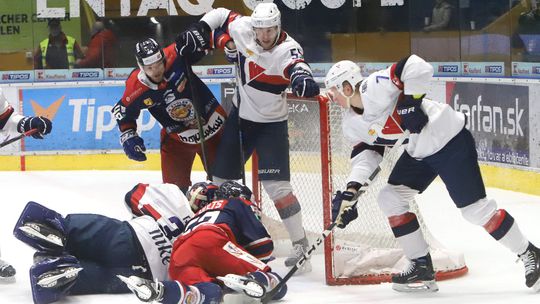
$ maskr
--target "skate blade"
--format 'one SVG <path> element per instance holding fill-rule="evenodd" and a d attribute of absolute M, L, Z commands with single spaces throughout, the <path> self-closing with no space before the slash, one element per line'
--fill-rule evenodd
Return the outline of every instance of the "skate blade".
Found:
<path fill-rule="evenodd" d="M 312 272 L 312 266 L 310 261 L 308 259 L 293 275 L 293 276 L 297 276 Z M 293 267 L 294 265 L 293 263 L 293 266 L 287 266 L 289 269 Z"/>
<path fill-rule="evenodd" d="M 15 274 L 14 276 L 6 277 L 1 277 L 0 275 L 0 284 L 11 284 L 16 282 Z"/>
<path fill-rule="evenodd" d="M 535 291 L 533 292 L 538 292 L 536 293 L 540 292 L 540 277 L 536 282 L 532 287 L 532 289 Z"/>
<path fill-rule="evenodd" d="M 61 239 L 54 235 L 50 235 L 46 236 L 39 232 L 39 228 L 35 228 L 33 223 L 28 223 L 18 228 L 18 229 L 25 233 L 28 237 L 40 239 L 58 246 L 63 247 L 64 246 Z"/>
<path fill-rule="evenodd" d="M 403 284 L 393 283 L 392 289 L 393 289 L 399 292 L 412 292 L 410 293 L 419 292 L 437 292 L 439 289 L 437 284 L 434 280 L 432 281 L 421 281 L 407 284 Z"/>
<path fill-rule="evenodd" d="M 244 292 L 247 296 L 255 298 L 262 298 L 266 293 L 265 287 L 258 282 L 252 279 L 249 279 L 245 277 L 233 274 L 229 274 L 225 276 L 217 276 L 216 278 L 221 281 L 229 288 L 236 291 L 240 292 Z"/>
<path fill-rule="evenodd" d="M 78 274 L 83 268 L 69 267 L 62 272 L 57 274 L 45 275 L 37 280 L 37 285 L 44 288 L 52 288 L 62 286 L 74 280 Z"/>

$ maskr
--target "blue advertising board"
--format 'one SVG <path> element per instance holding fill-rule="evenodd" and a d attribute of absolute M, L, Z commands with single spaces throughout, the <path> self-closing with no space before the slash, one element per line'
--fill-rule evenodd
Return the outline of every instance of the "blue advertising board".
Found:
<path fill-rule="evenodd" d="M 23 111 L 25 115 L 44 115 L 53 119 L 53 130 L 51 135 L 42 140 L 26 141 L 26 151 L 94 150 L 101 150 L 122 149 L 119 140 L 119 133 L 116 121 L 112 115 L 111 110 L 115 103 L 121 98 L 124 91 L 124 86 L 85 86 L 80 87 L 50 88 L 27 88 L 21 89 L 21 98 L 23 105 Z M 160 132 L 161 127 L 148 111 L 142 111 L 137 123 L 139 133 L 144 140 L 147 149 L 159 149 Z M 221 98 L 221 92 L 219 83 L 207 85 L 219 101 Z"/>

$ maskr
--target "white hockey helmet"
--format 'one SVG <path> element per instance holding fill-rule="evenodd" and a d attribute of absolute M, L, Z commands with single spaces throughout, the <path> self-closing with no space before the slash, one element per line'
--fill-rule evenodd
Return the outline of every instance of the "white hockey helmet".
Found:
<path fill-rule="evenodd" d="M 344 93 L 343 88 L 343 83 L 348 82 L 354 89 L 363 79 L 359 66 L 353 62 L 349 60 L 344 60 L 338 62 L 331 67 L 327 74 L 325 78 L 325 85 L 328 90 L 334 88 L 342 95 L 346 98 L 347 104 L 339 104 L 344 107 L 349 107 L 349 98 L 353 96 L 348 96 Z"/>
<path fill-rule="evenodd" d="M 275 3 L 259 3 L 255 8 L 251 16 L 251 24 L 253 28 L 265 28 L 277 26 L 278 28 L 278 34 L 281 30 L 281 15 L 279 9 Z"/>

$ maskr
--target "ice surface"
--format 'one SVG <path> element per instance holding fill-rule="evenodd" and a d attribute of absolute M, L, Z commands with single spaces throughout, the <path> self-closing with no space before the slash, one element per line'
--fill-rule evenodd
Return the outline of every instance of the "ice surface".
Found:
<path fill-rule="evenodd" d="M 464 252 L 469 271 L 465 277 L 438 283 L 441 291 L 431 294 L 404 294 L 393 291 L 390 284 L 333 287 L 325 285 L 322 255 L 315 256 L 312 262 L 314 270 L 311 274 L 291 278 L 289 285 L 289 291 L 282 303 L 397 303 L 408 304 L 431 303 L 518 303 L 540 303 L 540 296 L 525 287 L 523 265 L 515 262 L 517 257 L 497 243 L 480 227 L 474 226 L 464 220 L 447 195 L 443 184 L 436 182 L 424 193 L 417 200 L 430 230 L 446 247 Z M 17 271 L 17 282 L 13 284 L 0 284 L 0 303 L 32 303 L 28 274 L 32 258 L 33 250 L 14 238 L 12 234 L 12 229 L 24 205 L 31 200 L 41 203 L 63 214 L 74 213 L 97 213 L 121 219 L 128 219 L 129 215 L 123 204 L 124 194 L 139 182 L 161 182 L 160 172 L 155 171 L 36 171 L 32 172 L 0 172 L 0 243 L 2 258 L 13 264 Z M 519 224 L 522 231 L 534 242 L 540 245 L 540 197 L 496 189 L 488 189 L 488 197 L 496 199 L 500 207 L 510 212 Z M 133 295 L 94 295 L 69 297 L 61 303 L 140 303 Z M 271 264 L 277 272 L 284 274 L 287 270 L 282 266 L 282 259 L 278 259 Z M 195 174 L 193 181 L 202 180 L 204 174 Z"/>

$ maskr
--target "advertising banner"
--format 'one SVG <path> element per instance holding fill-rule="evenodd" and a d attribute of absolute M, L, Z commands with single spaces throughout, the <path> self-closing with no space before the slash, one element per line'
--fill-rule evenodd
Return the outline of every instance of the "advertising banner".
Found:
<path fill-rule="evenodd" d="M 505 71 L 504 62 L 463 62 L 463 71 L 462 76 L 475 76 L 500 77 L 504 77 Z"/>
<path fill-rule="evenodd" d="M 60 88 L 40 88 L 21 89 L 24 115 L 43 115 L 51 118 L 53 125 L 52 135 L 42 140 L 26 141 L 26 151 L 90 150 L 100 150 L 121 149 L 117 124 L 110 111 L 115 103 L 122 97 L 124 86 L 109 86 L 107 87 L 82 87 Z M 148 111 L 143 111 L 138 121 L 138 131 L 144 139 L 147 149 L 157 149 L 159 145 L 159 126 Z"/>
<path fill-rule="evenodd" d="M 34 80 L 34 71 L 30 70 L 25 70 L 27 71 L 22 70 L 24 71 L 0 71 L 0 82 L 5 83 L 29 82 L 35 81 Z"/>
<path fill-rule="evenodd" d="M 50 118 L 53 122 L 53 136 L 47 136 L 44 140 L 28 141 L 26 145 L 26 151 L 100 150 L 122 149 L 119 140 L 119 133 L 116 121 L 112 116 L 111 109 L 122 96 L 125 86 L 81 86 L 83 87 L 49 88 L 21 88 L 23 111 L 25 115 L 42 115 Z M 159 132 L 161 127 L 146 109 L 141 114 L 137 122 L 139 135 L 143 138 L 147 149 L 160 149 L 160 137 Z M 219 101 L 221 100 L 221 89 L 219 84 L 209 84 L 208 86 Z"/>
<path fill-rule="evenodd" d="M 512 62 L 512 76 L 518 78 L 540 78 L 540 63 L 534 62 Z"/>
<path fill-rule="evenodd" d="M 475 137 L 479 160 L 527 167 L 530 166 L 529 141 L 529 86 L 523 86 L 479 83 L 447 82 L 446 86 L 447 92 L 447 102 L 455 109 L 468 115 L 467 127 Z"/>

